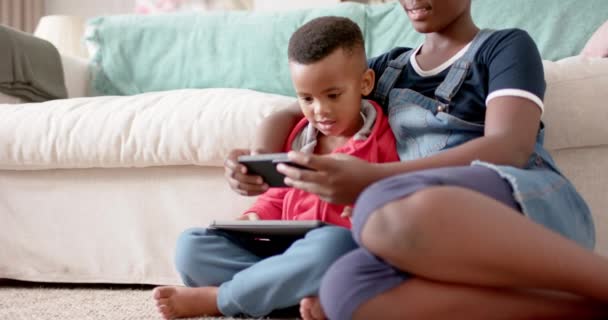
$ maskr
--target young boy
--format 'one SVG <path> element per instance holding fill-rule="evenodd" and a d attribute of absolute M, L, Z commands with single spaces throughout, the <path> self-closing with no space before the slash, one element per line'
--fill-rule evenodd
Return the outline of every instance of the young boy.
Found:
<path fill-rule="evenodd" d="M 178 241 L 176 263 L 186 287 L 160 287 L 153 290 L 159 311 L 165 319 L 206 315 L 220 315 L 233 316 L 242 314 L 257 317 L 268 315 L 271 311 L 296 306 L 303 298 L 317 295 L 321 278 L 329 266 L 341 256 L 357 247 L 349 236 L 350 218 L 342 215 L 346 206 L 327 203 L 315 195 L 293 188 L 275 188 L 267 191 L 239 219 L 321 220 L 333 225 L 316 229 L 286 248 L 273 248 L 220 231 L 202 228 L 191 229 L 183 233 Z M 363 36 L 358 26 L 347 18 L 333 17 L 322 17 L 309 22 L 295 32 L 289 42 L 289 65 L 292 80 L 304 118 L 296 125 L 288 139 L 284 151 L 297 150 L 307 153 L 344 157 L 353 156 L 369 162 L 389 162 L 398 160 L 394 137 L 378 104 L 361 98 L 371 93 L 374 86 L 374 72 L 367 67 Z"/>

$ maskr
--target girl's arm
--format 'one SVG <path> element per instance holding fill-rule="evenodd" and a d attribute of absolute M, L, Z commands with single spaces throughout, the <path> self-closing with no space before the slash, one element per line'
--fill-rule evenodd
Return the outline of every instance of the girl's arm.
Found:
<path fill-rule="evenodd" d="M 298 104 L 294 103 L 287 108 L 274 113 L 265 118 L 261 123 L 257 130 L 253 150 L 258 153 L 268 153 L 281 152 L 291 131 L 303 115 Z"/>
<path fill-rule="evenodd" d="M 487 108 L 484 136 L 447 150 L 429 157 L 401 163 L 393 163 L 386 165 L 386 175 L 392 175 L 398 173 L 415 171 L 423 169 L 451 166 L 468 165 L 475 160 L 480 160 L 499 165 L 507 165 L 517 167 L 523 167 L 533 151 L 540 124 L 541 111 L 539 107 L 530 100 L 518 97 L 505 96 L 495 98 L 489 101 Z"/>
<path fill-rule="evenodd" d="M 279 165 L 279 171 L 287 175 L 288 185 L 316 194 L 327 202 L 348 204 L 354 202 L 362 190 L 374 182 L 390 176 L 426 169 L 455 166 L 468 166 L 473 160 L 480 160 L 496 164 L 520 167 L 524 166 L 534 147 L 540 123 L 540 108 L 528 99 L 517 97 L 498 97 L 489 101 L 487 108 L 485 130 L 484 136 L 428 157 L 409 161 L 373 164 L 351 157 L 343 155 L 320 156 L 291 152 L 290 157 L 294 162 L 316 169 L 316 171 L 299 170 L 293 167 Z"/>

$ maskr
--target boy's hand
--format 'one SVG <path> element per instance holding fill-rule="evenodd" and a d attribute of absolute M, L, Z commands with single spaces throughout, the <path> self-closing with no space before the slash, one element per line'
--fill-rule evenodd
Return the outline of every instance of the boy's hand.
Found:
<path fill-rule="evenodd" d="M 248 212 L 236 218 L 236 220 L 260 220 L 260 219 L 257 213 L 253 212 Z"/>
<path fill-rule="evenodd" d="M 255 175 L 248 175 L 246 167 L 238 162 L 238 157 L 242 155 L 249 155 L 259 153 L 244 149 L 233 149 L 228 155 L 224 163 L 225 176 L 231 188 L 236 192 L 242 195 L 249 196 L 255 196 L 263 193 L 268 190 L 268 185 L 264 183 L 262 177 Z"/>

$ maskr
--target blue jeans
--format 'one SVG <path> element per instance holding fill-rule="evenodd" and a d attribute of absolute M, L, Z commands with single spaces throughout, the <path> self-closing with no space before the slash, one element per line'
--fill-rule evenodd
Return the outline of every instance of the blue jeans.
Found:
<path fill-rule="evenodd" d="M 255 317 L 267 316 L 272 311 L 298 305 L 300 300 L 305 297 L 318 295 L 321 279 L 325 272 L 335 260 L 357 247 L 350 234 L 350 230 L 341 227 L 327 226 L 309 232 L 305 237 L 287 245 L 269 243 L 244 239 L 228 233 L 210 229 L 196 228 L 187 230 L 178 238 L 176 254 L 176 267 L 186 285 L 191 287 L 212 286 L 219 286 L 217 305 L 221 313 L 227 316 L 244 315 Z"/>

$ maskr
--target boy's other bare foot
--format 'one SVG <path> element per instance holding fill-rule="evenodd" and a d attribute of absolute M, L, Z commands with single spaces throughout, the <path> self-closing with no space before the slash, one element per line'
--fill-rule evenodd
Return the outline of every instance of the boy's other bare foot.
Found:
<path fill-rule="evenodd" d="M 320 302 L 319 298 L 315 296 L 316 297 L 309 297 L 305 298 L 300 301 L 300 314 L 303 320 L 325 320 L 326 318 Z"/>
<path fill-rule="evenodd" d="M 171 319 L 204 316 L 217 316 L 221 315 L 216 304 L 218 287 L 197 287 L 197 288 L 164 286 L 166 287 L 158 287 L 153 290 L 153 296 L 156 302 L 157 309 L 164 319 Z"/>

